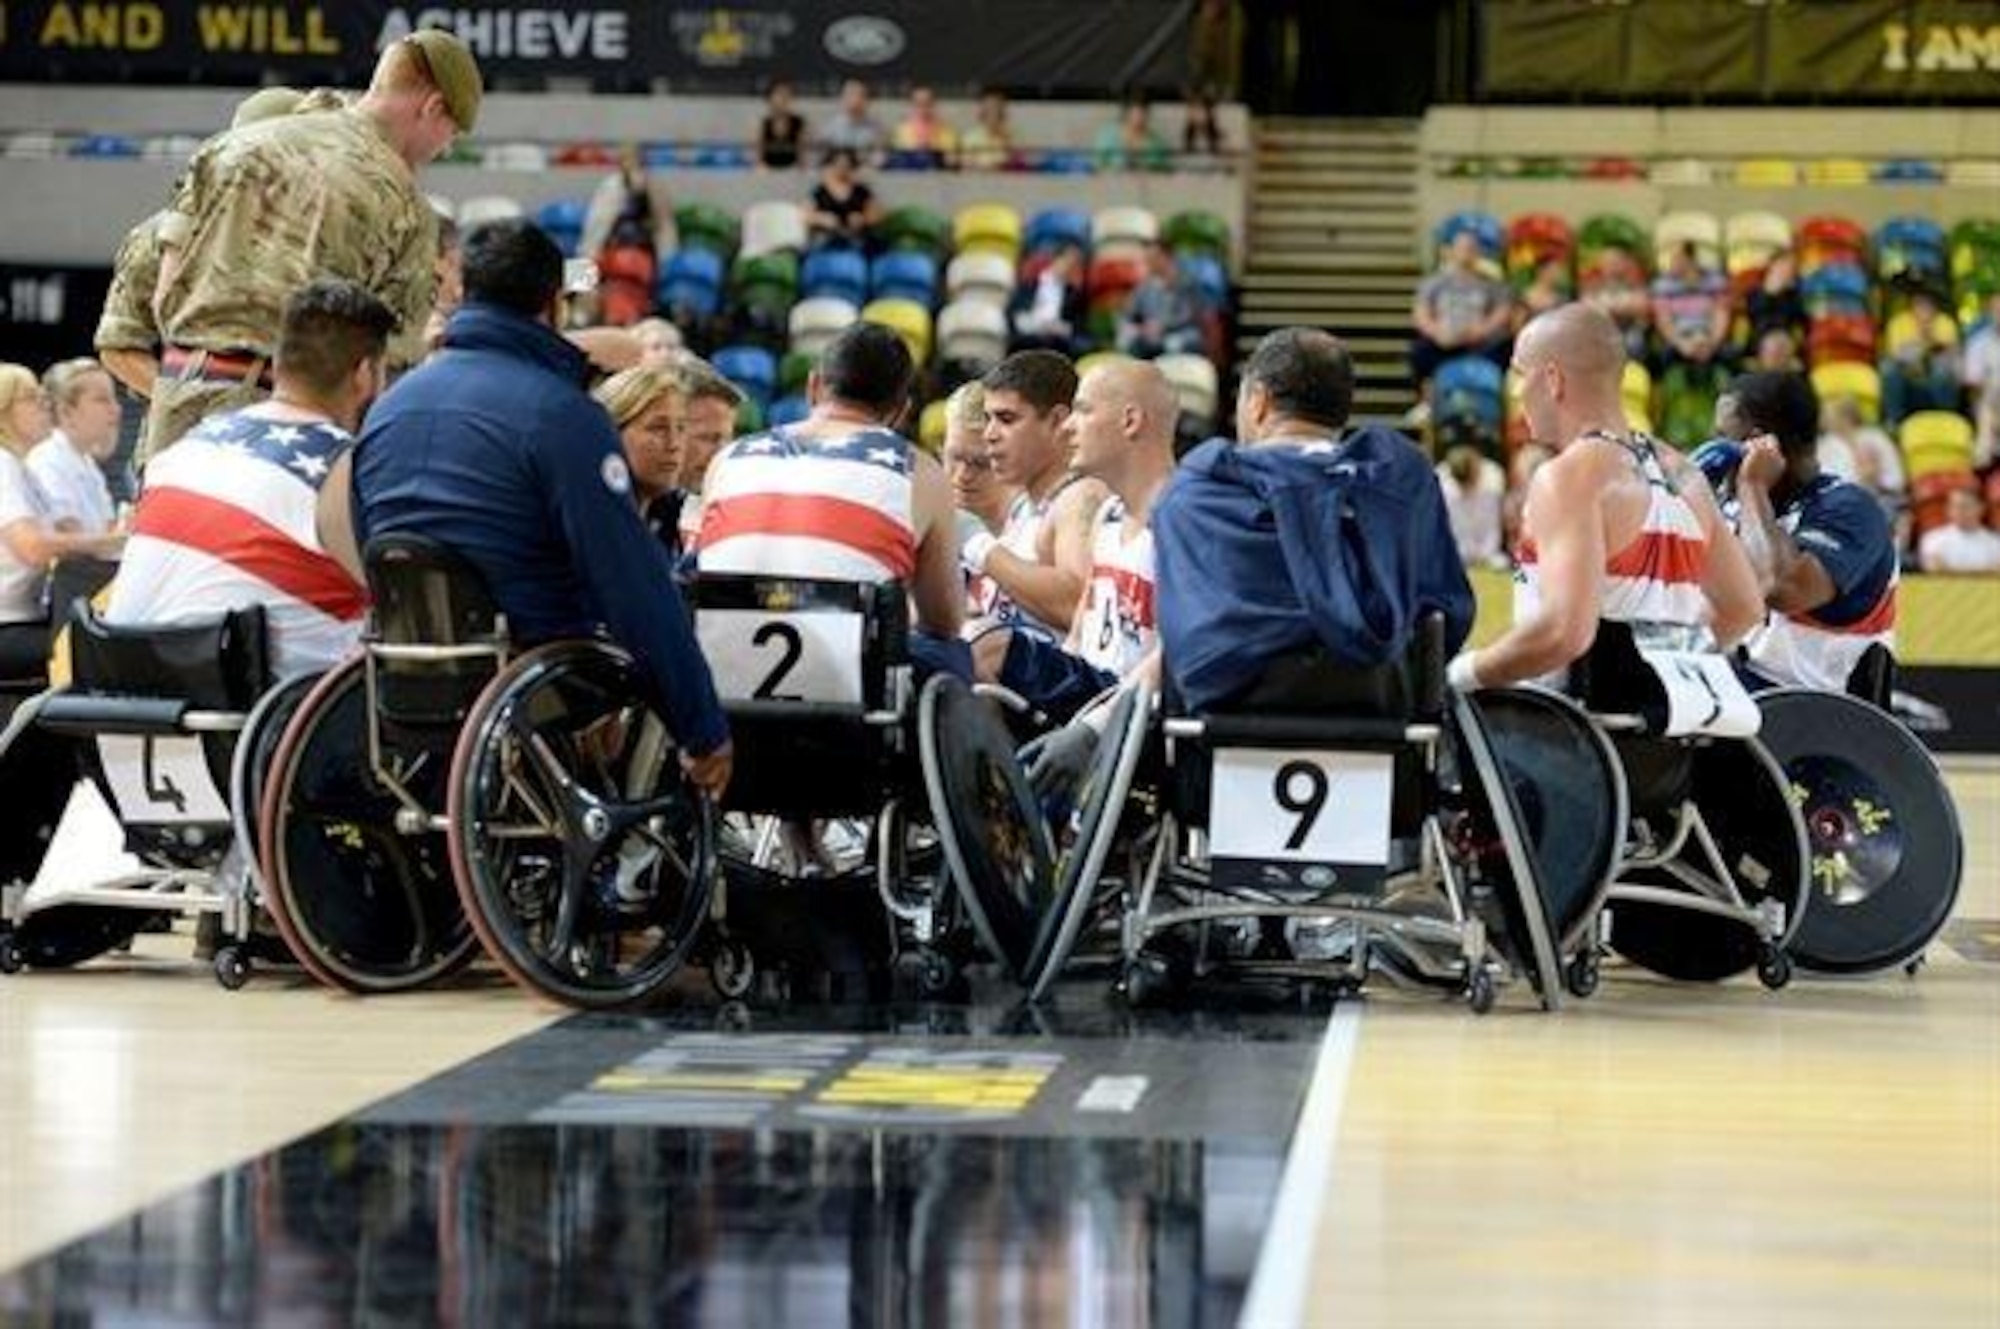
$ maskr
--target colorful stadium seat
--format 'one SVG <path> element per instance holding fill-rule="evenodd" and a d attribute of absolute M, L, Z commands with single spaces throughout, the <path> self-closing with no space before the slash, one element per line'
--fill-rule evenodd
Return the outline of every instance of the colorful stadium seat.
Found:
<path fill-rule="evenodd" d="M 760 346 L 732 345 L 718 349 L 710 359 L 713 367 L 738 387 L 761 408 L 767 406 L 774 396 L 777 378 L 777 361 L 771 352 Z"/>
<path fill-rule="evenodd" d="M 953 221 L 953 235 L 957 251 L 962 254 L 983 253 L 998 255 L 1012 263 L 1018 260 L 1023 240 L 1023 223 L 1019 212 L 1012 206 L 999 203 L 979 203 L 962 208 Z"/>
<path fill-rule="evenodd" d="M 801 253 L 807 248 L 808 233 L 803 209 L 795 203 L 779 200 L 769 200 L 750 205 L 744 212 L 742 222 L 742 251 L 745 256 L 756 257 L 780 252 Z"/>
<path fill-rule="evenodd" d="M 458 204 L 457 217 L 460 227 L 468 230 L 483 223 L 520 218 L 524 215 L 524 209 L 518 201 L 510 197 L 499 195 L 483 195 L 467 198 Z"/>
<path fill-rule="evenodd" d="M 675 217 L 680 246 L 684 249 L 706 249 L 718 254 L 726 260 L 733 256 L 738 247 L 739 229 L 735 218 L 724 210 L 707 204 L 689 203 L 676 209 Z"/>
<path fill-rule="evenodd" d="M 972 252 L 959 254 L 951 261 L 946 274 L 946 291 L 950 300 L 979 299 L 1005 306 L 1011 298 L 1015 281 L 1014 264 L 997 253 Z"/>
<path fill-rule="evenodd" d="M 825 297 L 836 298 L 858 306 L 866 301 L 868 287 L 868 263 L 859 253 L 844 249 L 820 249 L 807 254 L 801 266 L 801 290 L 807 298 Z"/>
<path fill-rule="evenodd" d="M 1746 211 L 1731 215 L 1724 224 L 1723 235 L 1727 270 L 1733 275 L 1748 272 L 1761 272 L 1776 254 L 1791 247 L 1793 229 L 1784 217 L 1770 211 Z"/>
<path fill-rule="evenodd" d="M 1621 403 L 1629 428 L 1649 433 L 1653 430 L 1652 406 L 1653 380 L 1645 365 L 1636 360 L 1628 360 L 1622 372 L 1621 387 Z"/>
<path fill-rule="evenodd" d="M 926 404 L 919 416 L 918 437 L 919 445 L 934 455 L 941 454 L 948 431 L 949 421 L 949 409 L 947 400 L 939 399 Z"/>
<path fill-rule="evenodd" d="M 1827 158 L 1807 162 L 1804 171 L 1805 183 L 1816 186 L 1857 187 L 1870 183 L 1870 172 L 1866 162 L 1852 158 Z"/>
<path fill-rule="evenodd" d="M 1038 212 L 1029 220 L 1025 234 L 1026 251 L 1032 255 L 1048 254 L 1065 245 L 1074 245 L 1089 253 L 1092 231 L 1092 221 L 1088 214 L 1076 210 L 1057 208 Z"/>
<path fill-rule="evenodd" d="M 1457 356 L 1444 361 L 1439 365 L 1432 383 L 1434 420 L 1472 420 L 1488 430 L 1492 439 L 1497 441 L 1504 414 L 1503 372 L 1495 363 L 1480 356 Z"/>
<path fill-rule="evenodd" d="M 1007 354 L 1009 327 L 1004 309 L 989 300 L 959 299 L 946 306 L 939 315 L 936 326 L 939 358 L 972 373 L 981 373 L 999 362 Z"/>
<path fill-rule="evenodd" d="M 1577 232 L 1579 269 L 1587 269 L 1601 251 L 1613 248 L 1624 250 L 1644 264 L 1650 260 L 1652 250 L 1647 233 L 1635 220 L 1620 214 L 1596 214 L 1586 219 Z"/>
<path fill-rule="evenodd" d="M 1856 361 L 1873 365 L 1875 358 L 1877 340 L 1875 322 L 1866 312 L 1829 314 L 1811 319 L 1807 341 L 1807 361 L 1814 366 L 1835 362 Z"/>
<path fill-rule="evenodd" d="M 1944 227 L 1928 218 L 1904 215 L 1885 221 L 1875 234 L 1874 243 L 1877 277 L 1884 282 L 1923 285 L 1935 290 L 1947 287 L 1949 280 L 1948 245 Z"/>
<path fill-rule="evenodd" d="M 803 369 L 809 373 L 816 359 L 839 334 L 859 319 L 861 314 L 857 303 L 836 297 L 810 295 L 790 309 L 788 330 L 790 351 L 803 360 Z M 787 355 L 787 388 L 793 387 L 788 378 L 800 367 Z"/>
<path fill-rule="evenodd" d="M 863 320 L 887 327 L 901 335 L 919 367 L 928 363 L 933 342 L 933 322 L 929 308 L 922 303 L 903 299 L 883 299 L 870 302 L 860 311 Z"/>
<path fill-rule="evenodd" d="M 870 272 L 870 294 L 873 299 L 909 300 L 930 309 L 936 305 L 938 292 L 938 262 L 930 253 L 919 249 L 887 252 L 874 259 Z"/>
<path fill-rule="evenodd" d="M 773 316 L 771 322 L 781 327 L 781 317 L 799 297 L 799 262 L 790 252 L 776 252 L 757 256 L 738 257 L 731 274 L 731 286 L 738 306 L 761 310 Z"/>
<path fill-rule="evenodd" d="M 1873 171 L 1873 180 L 1877 183 L 1893 185 L 1906 184 L 1942 184 L 1946 178 L 1945 171 L 1936 162 L 1912 158 L 1899 158 L 1880 163 Z"/>
<path fill-rule="evenodd" d="M 1210 257 L 1226 267 L 1230 259 L 1231 239 L 1229 227 L 1220 216 L 1205 210 L 1189 210 L 1173 214 L 1163 225 L 1161 235 L 1165 243 L 1179 255 L 1198 254 Z"/>
<path fill-rule="evenodd" d="M 723 292 L 722 258 L 711 251 L 699 249 L 682 249 L 670 256 L 662 272 L 656 293 L 657 301 L 676 322 L 687 322 L 697 318 L 711 318 L 720 312 Z"/>
<path fill-rule="evenodd" d="M 1505 266 L 1508 276 L 1519 286 L 1525 286 L 1544 263 L 1554 261 L 1569 265 L 1573 263 L 1576 247 L 1576 238 L 1569 224 L 1561 217 L 1547 213 L 1531 213 L 1516 217 L 1509 225 L 1507 231 Z"/>
<path fill-rule="evenodd" d="M 765 427 L 765 415 L 763 405 L 753 397 L 746 396 L 738 408 L 735 430 L 738 437 L 761 432 Z"/>
<path fill-rule="evenodd" d="M 1229 296 L 1229 283 L 1226 271 L 1221 261 L 1207 254 L 1191 254 L 1181 256 L 1178 262 L 1181 273 L 1201 294 L 1209 311 L 1219 311 L 1227 307 Z"/>
<path fill-rule="evenodd" d="M 1107 244 L 1143 244 L 1159 240 L 1159 225 L 1154 213 L 1145 208 L 1133 206 L 1120 206 L 1100 209 L 1092 220 L 1091 236 L 1093 249 L 1100 250 Z"/>
<path fill-rule="evenodd" d="M 1219 400 L 1219 378 L 1215 365 L 1205 356 L 1186 354 L 1167 354 L 1158 357 L 1155 363 L 1161 373 L 1175 389 L 1181 411 L 1194 417 L 1205 425 L 1214 424 Z"/>
<path fill-rule="evenodd" d="M 1664 268 L 1669 254 L 1685 245 L 1693 245 L 1700 265 L 1706 269 L 1720 269 L 1722 262 L 1722 227 L 1711 213 L 1685 210 L 1663 214 L 1654 226 L 1653 241 L 1657 266 Z"/>
<path fill-rule="evenodd" d="M 1488 213 L 1475 210 L 1461 210 L 1445 216 L 1433 229 L 1432 238 L 1434 248 L 1441 249 L 1451 244 L 1459 232 L 1470 231 L 1477 239 L 1482 256 L 1497 262 L 1502 259 L 1506 245 L 1505 231 L 1499 219 Z"/>
<path fill-rule="evenodd" d="M 1864 266 L 1867 258 L 1867 236 L 1860 224 L 1846 218 L 1829 216 L 1816 216 L 1802 221 L 1795 230 L 1800 256 L 1801 271 L 1808 273 L 1822 264 L 1840 262 Z"/>
<path fill-rule="evenodd" d="M 566 256 L 575 257 L 578 248 L 588 209 L 587 201 L 582 199 L 556 199 L 545 203 L 536 211 L 536 224 L 561 246 Z"/>
<path fill-rule="evenodd" d="M 913 206 L 904 206 L 891 211 L 879 225 L 878 234 L 883 247 L 890 250 L 916 250 L 928 253 L 941 262 L 949 252 L 951 231 L 950 224 L 943 216 L 928 208 Z"/>
<path fill-rule="evenodd" d="M 780 397 L 772 401 L 766 413 L 766 427 L 775 428 L 805 420 L 810 413 L 811 405 L 806 396 L 795 394 Z"/>
<path fill-rule="evenodd" d="M 1736 185 L 1747 187 L 1787 187 L 1797 184 L 1799 176 L 1799 165 L 1791 159 L 1766 158 L 1745 160 L 1737 163 L 1733 174 Z"/>
<path fill-rule="evenodd" d="M 1975 432 L 1970 421 L 1954 411 L 1926 410 L 1913 413 L 1904 419 L 1898 431 L 1898 440 L 1907 473 L 1912 481 L 1928 475 L 1973 470 Z"/>
<path fill-rule="evenodd" d="M 1881 376 L 1874 365 L 1857 361 L 1833 361 L 1814 366 L 1810 375 L 1815 392 L 1823 403 L 1844 397 L 1854 400 L 1866 423 L 1876 423 L 1880 419 L 1882 392 Z"/>

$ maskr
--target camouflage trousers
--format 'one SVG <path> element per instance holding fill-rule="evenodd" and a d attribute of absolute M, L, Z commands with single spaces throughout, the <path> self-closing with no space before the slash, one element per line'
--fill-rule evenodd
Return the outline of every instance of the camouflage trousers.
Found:
<path fill-rule="evenodd" d="M 203 419 L 257 403 L 268 398 L 269 392 L 254 381 L 242 382 L 202 378 L 198 375 L 183 377 L 162 373 L 155 383 L 144 430 L 135 452 L 135 466 L 142 471 L 146 463 L 195 427 Z"/>

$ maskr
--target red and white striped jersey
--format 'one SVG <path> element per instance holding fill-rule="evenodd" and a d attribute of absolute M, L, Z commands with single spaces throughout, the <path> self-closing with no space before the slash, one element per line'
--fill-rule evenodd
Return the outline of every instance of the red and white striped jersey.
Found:
<path fill-rule="evenodd" d="M 149 463 L 129 538 L 104 612 L 107 623 L 132 625 L 162 624 L 260 605 L 265 607 L 273 667 L 279 676 L 326 669 L 355 649 L 367 603 L 366 589 L 324 551 L 316 533 L 315 516 L 320 485 L 354 439 L 333 424 L 266 419 L 254 408 L 209 419 Z"/>
<path fill-rule="evenodd" d="M 910 442 L 889 430 L 873 428 L 836 438 L 812 438 L 782 428 L 732 442 L 719 453 L 706 486 L 697 552 L 703 573 L 757 574 L 867 583 L 912 579 L 918 546 L 913 510 L 913 460 Z"/>
<path fill-rule="evenodd" d="M 1157 641 L 1154 540 L 1149 528 L 1131 521 L 1122 502 L 1114 498 L 1102 504 L 1093 522 L 1092 563 L 1079 630 L 1078 652 L 1091 666 L 1123 677 L 1136 667 Z"/>

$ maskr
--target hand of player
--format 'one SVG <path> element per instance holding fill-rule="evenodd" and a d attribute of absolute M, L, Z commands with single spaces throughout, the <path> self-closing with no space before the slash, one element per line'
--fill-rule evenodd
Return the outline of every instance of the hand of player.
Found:
<path fill-rule="evenodd" d="M 1096 752 L 1099 736 L 1086 724 L 1073 722 L 1036 738 L 1021 748 L 1018 756 L 1024 767 L 1030 784 L 1039 798 L 1047 798 L 1052 794 L 1073 789 L 1081 783 Z"/>
<path fill-rule="evenodd" d="M 733 771 L 733 743 L 726 740 L 720 746 L 705 755 L 697 757 L 685 752 L 680 753 L 680 763 L 688 779 L 713 800 L 720 800 L 730 781 Z"/>
<path fill-rule="evenodd" d="M 1767 491 L 1777 484 L 1786 472 L 1786 463 L 1778 441 L 1771 434 L 1762 434 L 1747 441 L 1744 456 L 1737 473 L 1738 486 L 1752 485 Z"/>

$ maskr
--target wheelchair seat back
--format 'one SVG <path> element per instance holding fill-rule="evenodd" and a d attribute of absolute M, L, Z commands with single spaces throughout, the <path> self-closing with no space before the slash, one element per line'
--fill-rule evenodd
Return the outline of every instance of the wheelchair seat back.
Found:
<path fill-rule="evenodd" d="M 1402 659 L 1363 669 L 1338 664 L 1320 648 L 1275 661 L 1251 687 L 1225 704 L 1190 720 L 1168 719 L 1170 748 L 1191 737 L 1193 745 L 1171 755 L 1173 799 L 1183 823 L 1209 831 L 1212 871 L 1218 878 L 1280 887 L 1296 883 L 1318 891 L 1333 882 L 1379 881 L 1388 866 L 1390 843 L 1417 835 L 1431 807 L 1434 781 L 1427 778 L 1431 745 L 1443 709 L 1444 618 L 1433 613 L 1420 622 Z"/>
<path fill-rule="evenodd" d="M 250 710 L 270 682 L 265 614 L 261 606 L 166 625 L 122 626 L 103 623 L 85 599 L 71 603 L 69 619 L 72 684 L 44 701 L 35 721 L 46 730 L 90 741 L 85 764 L 128 830 L 128 839 L 139 852 L 179 859 L 226 839 L 230 816 L 224 796 L 235 742 Z"/>
<path fill-rule="evenodd" d="M 1893 652 L 1881 642 L 1874 642 L 1866 648 L 1850 673 L 1846 682 L 1846 693 L 1869 703 L 1886 713 L 1893 713 L 1893 695 L 1896 679 L 1896 662 Z"/>
<path fill-rule="evenodd" d="M 737 752 L 736 771 L 725 805 L 732 810 L 795 816 L 872 815 L 914 779 L 910 728 L 912 723 L 908 600 L 902 583 L 877 584 L 740 574 L 702 574 L 694 584 L 696 632 L 728 715 Z"/>
<path fill-rule="evenodd" d="M 458 553 L 432 540 L 403 532 L 370 539 L 363 558 L 372 604 L 364 645 L 369 657 L 375 715 L 403 728 L 457 730 L 481 690 L 497 671 L 507 651 L 505 622 L 479 570 Z"/>

